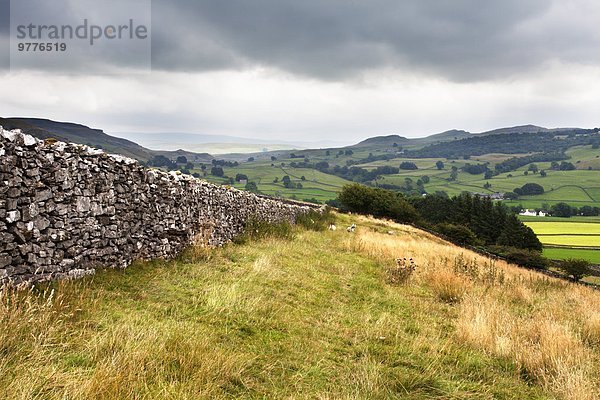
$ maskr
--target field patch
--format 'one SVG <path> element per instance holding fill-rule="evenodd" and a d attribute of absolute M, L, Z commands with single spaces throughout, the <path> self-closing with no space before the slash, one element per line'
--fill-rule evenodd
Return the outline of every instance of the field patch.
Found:
<path fill-rule="evenodd" d="M 600 235 L 600 223 L 569 222 L 526 222 L 526 225 L 533 229 L 536 234 L 541 235 Z"/>
<path fill-rule="evenodd" d="M 538 237 L 544 245 L 562 246 L 575 247 L 595 247 L 600 248 L 600 235 L 538 235 Z"/>
<path fill-rule="evenodd" d="M 545 248 L 543 252 L 544 256 L 548 258 L 556 260 L 573 259 L 585 259 L 595 264 L 600 264 L 600 251 L 596 250 L 588 249 L 557 248 L 556 248 Z"/>
<path fill-rule="evenodd" d="M 544 246 L 544 255 L 551 259 L 559 260 L 571 258 L 578 258 L 585 259 L 593 263 L 600 263 L 600 220 L 596 218 L 576 217 L 560 221 L 556 218 L 550 218 L 545 221 L 534 221 L 530 218 L 522 219 L 525 224 L 533 229 Z"/>

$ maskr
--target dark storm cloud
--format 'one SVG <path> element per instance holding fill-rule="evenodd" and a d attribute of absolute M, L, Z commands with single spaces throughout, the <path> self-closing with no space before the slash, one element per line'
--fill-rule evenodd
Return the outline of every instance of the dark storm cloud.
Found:
<path fill-rule="evenodd" d="M 9 43 L 8 39 L 10 22 L 10 0 L 0 0 L 0 71 L 9 68 Z"/>
<path fill-rule="evenodd" d="M 246 65 L 261 65 L 274 66 L 293 73 L 327 79 L 342 79 L 372 68 L 386 67 L 412 69 L 456 80 L 474 80 L 500 77 L 536 66 L 546 61 L 568 55 L 570 61 L 589 62 L 597 60 L 598 36 L 585 38 L 586 29 L 597 30 L 597 26 L 585 26 L 566 15 L 560 25 L 551 20 L 528 31 L 527 27 L 550 10 L 554 2 L 546 0 L 508 0 L 483 2 L 479 0 L 411 0 L 407 1 L 387 0 L 356 1 L 338 0 L 253 0 L 208 1 L 179 0 L 170 2 L 155 2 L 153 24 L 156 41 L 153 48 L 155 69 L 237 68 Z M 578 41 L 556 39 L 562 36 L 567 38 L 575 32 L 583 33 Z"/>
<path fill-rule="evenodd" d="M 295 74 L 329 80 L 342 80 L 356 76 L 369 69 L 392 68 L 439 76 L 456 81 L 488 80 L 525 72 L 551 60 L 585 63 L 598 63 L 600 38 L 598 23 L 580 17 L 600 10 L 593 0 L 490 0 L 372 0 L 368 1 L 346 0 L 181 0 L 165 1 L 153 0 L 152 5 L 152 60 L 154 69 L 180 71 L 198 71 L 247 68 L 257 66 L 274 67 Z M 557 19 L 548 13 L 557 5 L 572 4 L 573 13 Z M 0 35 L 6 36 L 8 29 L 7 12 L 2 12 L 0 21 Z M 124 54 L 113 61 L 127 65 L 131 60 Z M 2 11 L 7 7 L 8 0 L 0 0 Z"/>

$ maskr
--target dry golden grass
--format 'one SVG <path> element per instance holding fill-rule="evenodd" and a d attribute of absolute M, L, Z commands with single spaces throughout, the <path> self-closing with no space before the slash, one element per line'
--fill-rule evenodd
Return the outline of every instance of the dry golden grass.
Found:
<path fill-rule="evenodd" d="M 600 312 L 596 311 L 588 311 L 583 317 L 583 322 L 582 333 L 583 337 L 589 344 L 594 345 L 600 346 Z"/>
<path fill-rule="evenodd" d="M 411 282 L 420 283 L 429 288 L 433 296 L 444 302 L 453 304 L 456 309 L 455 340 L 486 352 L 492 355 L 509 359 L 517 365 L 523 378 L 537 383 L 561 397 L 568 399 L 597 399 L 600 391 L 600 296 L 597 291 L 558 280 L 499 261 L 495 261 L 442 241 L 411 227 L 362 217 L 356 235 L 347 240 L 347 247 L 375 258 L 384 266 L 389 266 L 397 257 L 413 257 L 419 266 Z M 369 229 L 364 225 L 374 225 L 393 229 L 398 235 L 382 234 L 380 229 Z M 428 237 L 433 240 L 422 240 Z"/>
<path fill-rule="evenodd" d="M 0 399 L 147 399 L 260 398 L 385 399 L 389 398 L 440 399 L 545 398 L 594 399 L 598 391 L 597 378 L 600 374 L 599 293 L 482 257 L 413 228 L 384 221 L 354 216 L 337 216 L 341 226 L 357 221 L 356 233 L 294 230 L 294 238 L 268 238 L 215 250 L 199 247 L 191 249 L 175 261 L 137 264 L 126 270 L 101 272 L 87 280 L 52 284 L 48 290 L 33 289 L 28 292 L 0 291 Z M 417 267 L 403 285 L 390 285 L 385 270 L 396 267 L 395 258 L 414 258 Z"/>
<path fill-rule="evenodd" d="M 432 290 L 437 297 L 441 300 L 448 303 L 456 303 L 461 301 L 465 295 L 470 290 L 472 285 L 470 281 L 464 277 L 459 275 L 444 267 L 437 272 L 428 271 L 429 275 L 427 279 Z"/>

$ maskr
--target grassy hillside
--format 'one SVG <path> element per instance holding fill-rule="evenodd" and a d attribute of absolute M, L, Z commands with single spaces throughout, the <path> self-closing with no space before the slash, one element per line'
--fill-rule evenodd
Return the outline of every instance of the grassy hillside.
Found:
<path fill-rule="evenodd" d="M 114 137 L 105 134 L 102 130 L 94 129 L 78 124 L 58 122 L 44 119 L 14 118 L 6 119 L 0 117 L 0 124 L 6 129 L 20 129 L 24 132 L 41 139 L 53 138 L 62 141 L 89 145 L 93 147 L 104 149 L 108 152 L 120 154 L 141 160 L 149 160 L 152 156 L 152 152 L 148 149 L 128 140 Z"/>
<path fill-rule="evenodd" d="M 560 281 L 477 256 L 408 226 L 354 216 L 337 216 L 340 227 L 357 222 L 357 232 L 318 232 L 296 229 L 282 237 L 273 237 L 213 250 L 193 249 L 175 261 L 138 263 L 124 271 L 108 270 L 84 281 L 62 283 L 28 293 L 3 293 L 0 302 L 0 398 L 95 398 L 112 399 L 135 398 L 304 398 L 517 399 L 534 398 L 597 399 L 600 366 L 600 297 L 597 291 Z M 412 256 L 417 265 L 415 272 L 402 284 L 393 259 Z"/>
<path fill-rule="evenodd" d="M 267 195 L 290 198 L 295 198 L 300 200 L 307 199 L 315 199 L 322 202 L 336 198 L 337 194 L 348 181 L 333 175 L 326 174 L 311 168 L 293 168 L 288 166 L 282 167 L 279 161 L 273 167 L 271 162 L 256 161 L 241 164 L 239 167 L 227 167 L 223 168 L 226 176 L 235 178 L 236 174 L 244 174 L 248 176 L 249 180 L 255 182 L 261 192 Z M 282 184 L 282 178 L 286 175 L 290 177 L 293 183 L 301 183 L 302 189 L 293 188 L 295 189 L 287 188 Z M 212 176 L 210 174 L 205 177 L 211 181 L 218 183 L 227 184 L 229 180 Z M 245 184 L 234 183 L 234 186 L 240 189 L 244 188 Z M 195 170 L 191 172 L 202 172 L 199 170 Z M 279 182 L 274 182 L 276 178 Z M 303 175 L 305 179 L 302 180 Z"/>
<path fill-rule="evenodd" d="M 414 188 L 417 182 L 426 174 L 430 181 L 424 184 L 425 191 L 429 193 L 440 191 L 453 195 L 457 195 L 464 191 L 475 193 L 509 192 L 528 183 L 538 183 L 546 189 L 544 195 L 522 196 L 517 201 L 506 201 L 507 205 L 516 206 L 521 205 L 526 208 L 540 208 L 562 202 L 566 202 L 576 207 L 589 206 L 600 207 L 600 179 L 594 164 L 600 160 L 597 150 L 590 145 L 570 148 L 566 153 L 577 169 L 572 171 L 562 171 L 552 170 L 549 162 L 535 162 L 539 170 L 545 170 L 546 176 L 528 171 L 530 163 L 515 170 L 485 179 L 484 173 L 473 175 L 461 170 L 467 163 L 471 165 L 489 163 L 489 168 L 493 170 L 494 165 L 513 157 L 524 157 L 528 154 L 513 154 L 491 153 L 472 157 L 467 160 L 451 160 L 444 158 L 412 158 L 399 155 L 389 142 L 399 137 L 383 137 L 364 142 L 373 146 L 379 145 L 384 147 L 354 147 L 352 155 L 340 154 L 340 149 L 303 150 L 275 153 L 276 161 L 270 161 L 271 153 L 256 157 L 256 161 L 248 163 L 245 158 L 235 158 L 241 162 L 241 166 L 225 172 L 230 177 L 239 172 L 248 175 L 251 180 L 260 180 L 259 189 L 269 194 L 275 194 L 287 197 L 311 198 L 313 196 L 321 201 L 335 198 L 338 190 L 347 180 L 315 171 L 317 182 L 331 185 L 316 187 L 311 193 L 283 188 L 282 185 L 271 185 L 266 182 L 271 181 L 280 173 L 270 165 L 280 166 L 282 162 L 287 165 L 284 169 L 292 175 L 308 177 L 311 173 L 306 169 L 296 171 L 288 166 L 294 162 L 299 162 L 303 158 L 290 158 L 291 153 L 306 156 L 313 165 L 324 160 L 331 166 L 346 166 L 357 167 L 369 170 L 385 166 L 398 167 L 402 161 L 414 162 L 418 170 L 402 170 L 396 175 L 382 175 L 370 184 L 383 184 L 403 186 L 409 178 Z M 366 162 L 369 156 L 376 157 L 390 156 L 399 158 Z M 452 167 L 458 169 L 456 179 L 451 181 Z M 438 160 L 445 164 L 441 170 L 436 167 Z"/>

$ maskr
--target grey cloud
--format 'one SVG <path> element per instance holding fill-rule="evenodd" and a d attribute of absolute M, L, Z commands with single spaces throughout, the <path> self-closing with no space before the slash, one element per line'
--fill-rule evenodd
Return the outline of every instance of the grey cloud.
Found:
<path fill-rule="evenodd" d="M 566 15 L 559 21 L 542 17 L 562 0 L 416 0 L 351 0 L 153 0 L 152 5 L 152 63 L 154 69 L 173 71 L 200 71 L 249 68 L 256 66 L 274 67 L 290 73 L 325 80 L 344 80 L 353 78 L 371 69 L 388 68 L 437 76 L 455 81 L 491 80 L 526 73 L 550 60 L 558 60 L 587 64 L 600 62 L 598 23 L 580 22 L 576 15 Z M 600 12 L 600 4 L 592 0 L 576 0 L 587 10 L 580 13 Z M 135 55 L 121 54 L 108 62 L 135 65 Z M 7 35 L 7 13 L 0 13 L 0 35 Z M 1 10 L 9 0 L 0 0 Z"/>
<path fill-rule="evenodd" d="M 9 68 L 9 43 L 8 39 L 10 22 L 10 0 L 0 0 L 0 71 L 4 70 Z"/>
<path fill-rule="evenodd" d="M 574 45 L 567 41 L 557 45 L 548 39 L 570 30 L 581 31 L 592 27 L 576 26 L 543 26 L 545 35 L 520 35 L 519 28 L 548 10 L 553 2 L 544 0 L 510 0 L 483 2 L 476 0 L 443 1 L 415 0 L 410 1 L 380 0 L 365 2 L 338 0 L 308 0 L 304 1 L 274 0 L 190 1 L 180 0 L 173 2 L 155 2 L 153 25 L 155 37 L 159 38 L 153 47 L 155 69 L 201 68 L 218 59 L 217 67 L 236 68 L 246 65 L 269 65 L 297 74 L 336 80 L 359 74 L 365 70 L 384 67 L 411 69 L 455 80 L 474 80 L 495 78 L 533 67 L 549 59 L 560 58 L 561 52 L 569 51 L 576 61 L 592 61 L 597 57 L 591 50 L 599 43 L 587 40 Z M 171 34 L 174 26 L 185 35 Z M 209 46 L 198 45 L 204 41 L 211 42 Z"/>

